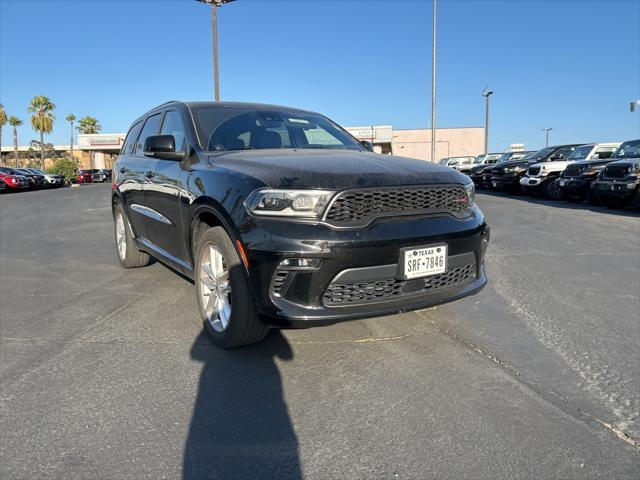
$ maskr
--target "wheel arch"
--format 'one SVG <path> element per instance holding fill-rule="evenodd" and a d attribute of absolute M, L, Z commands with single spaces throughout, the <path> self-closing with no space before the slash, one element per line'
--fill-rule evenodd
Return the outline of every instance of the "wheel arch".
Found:
<path fill-rule="evenodd" d="M 246 256 L 240 249 L 243 248 L 240 238 L 239 232 L 235 228 L 234 223 L 223 207 L 213 199 L 208 197 L 202 197 L 197 199 L 192 208 L 190 216 L 185 223 L 188 229 L 188 241 L 187 245 L 189 257 L 195 267 L 195 251 L 196 243 L 201 231 L 206 228 L 219 227 L 223 228 L 230 238 L 238 256 L 242 259 Z M 247 265 L 243 262 L 243 267 L 248 274 Z"/>

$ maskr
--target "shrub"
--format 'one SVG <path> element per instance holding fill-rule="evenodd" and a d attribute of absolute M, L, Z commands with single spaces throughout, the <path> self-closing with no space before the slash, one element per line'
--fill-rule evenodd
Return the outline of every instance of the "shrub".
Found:
<path fill-rule="evenodd" d="M 71 182 L 76 176 L 77 166 L 75 161 L 67 158 L 61 158 L 55 160 L 53 166 L 47 169 L 48 172 L 64 176 L 67 183 Z"/>

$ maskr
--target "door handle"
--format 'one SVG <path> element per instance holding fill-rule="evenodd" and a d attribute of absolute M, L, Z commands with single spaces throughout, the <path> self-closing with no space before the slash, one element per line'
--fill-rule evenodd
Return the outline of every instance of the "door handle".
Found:
<path fill-rule="evenodd" d="M 119 170 L 120 173 L 125 173 L 129 171 L 126 167 L 121 167 Z"/>
<path fill-rule="evenodd" d="M 153 171 L 148 171 L 146 172 L 145 173 L 145 177 L 148 178 L 153 178 L 155 175 Z"/>

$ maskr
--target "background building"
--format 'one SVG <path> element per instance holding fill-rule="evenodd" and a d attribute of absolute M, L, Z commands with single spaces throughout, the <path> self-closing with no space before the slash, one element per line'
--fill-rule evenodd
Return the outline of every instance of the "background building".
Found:
<path fill-rule="evenodd" d="M 377 126 L 347 127 L 348 131 L 358 139 L 371 141 L 377 153 L 390 154 L 431 161 L 431 129 L 403 129 L 395 130 L 389 125 L 379 125 Z M 77 145 L 73 145 L 73 156 L 80 168 L 112 168 L 125 138 L 126 133 L 115 133 L 113 134 L 78 134 Z M 436 162 L 445 157 L 462 156 L 475 156 L 484 152 L 484 128 L 469 127 L 467 128 L 442 128 L 436 130 Z M 40 167 L 40 154 L 39 145 L 18 146 L 19 156 L 19 166 L 27 166 Z M 69 145 L 48 145 L 45 149 L 45 168 L 50 167 L 57 158 L 70 157 Z M 14 147 L 6 145 L 2 147 L 0 164 L 14 166 Z"/>
<path fill-rule="evenodd" d="M 374 145 L 375 151 L 385 154 L 390 154 L 431 161 L 431 129 L 404 129 L 394 130 L 389 124 L 379 126 L 353 127 L 345 128 L 359 140 L 370 140 Z M 466 127 L 461 128 L 444 128 L 436 129 L 436 162 L 445 157 L 464 156 L 476 156 L 484 152 L 484 128 L 478 127 Z"/>

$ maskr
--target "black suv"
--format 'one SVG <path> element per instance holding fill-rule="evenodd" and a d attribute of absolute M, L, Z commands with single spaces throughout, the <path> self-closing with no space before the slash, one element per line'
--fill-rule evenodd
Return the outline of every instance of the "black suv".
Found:
<path fill-rule="evenodd" d="M 632 202 L 636 208 L 640 208 L 640 140 L 626 141 L 615 151 L 611 158 L 612 162 L 607 164 L 590 186 L 592 192 L 602 204 L 609 208 L 623 208 Z"/>
<path fill-rule="evenodd" d="M 269 325 L 303 327 L 368 316 L 391 314 L 450 301 L 478 291 L 486 282 L 482 261 L 489 239 L 489 228 L 474 201 L 474 187 L 469 178 L 452 169 L 423 161 L 372 153 L 334 122 L 316 113 L 276 106 L 237 103 L 169 102 L 152 110 L 133 122 L 114 168 L 112 199 L 118 260 L 124 268 L 145 266 L 152 255 L 195 281 L 197 300 L 206 330 L 217 346 L 228 348 L 259 341 L 266 335 Z"/>
<path fill-rule="evenodd" d="M 552 161 L 559 161 L 564 159 L 578 146 L 583 144 L 574 144 L 572 145 L 562 145 L 544 148 L 534 153 L 516 160 L 510 160 L 495 166 L 491 172 L 491 179 L 492 187 L 498 190 L 507 191 L 512 193 L 521 192 L 520 180 L 527 172 L 530 165 Z"/>

